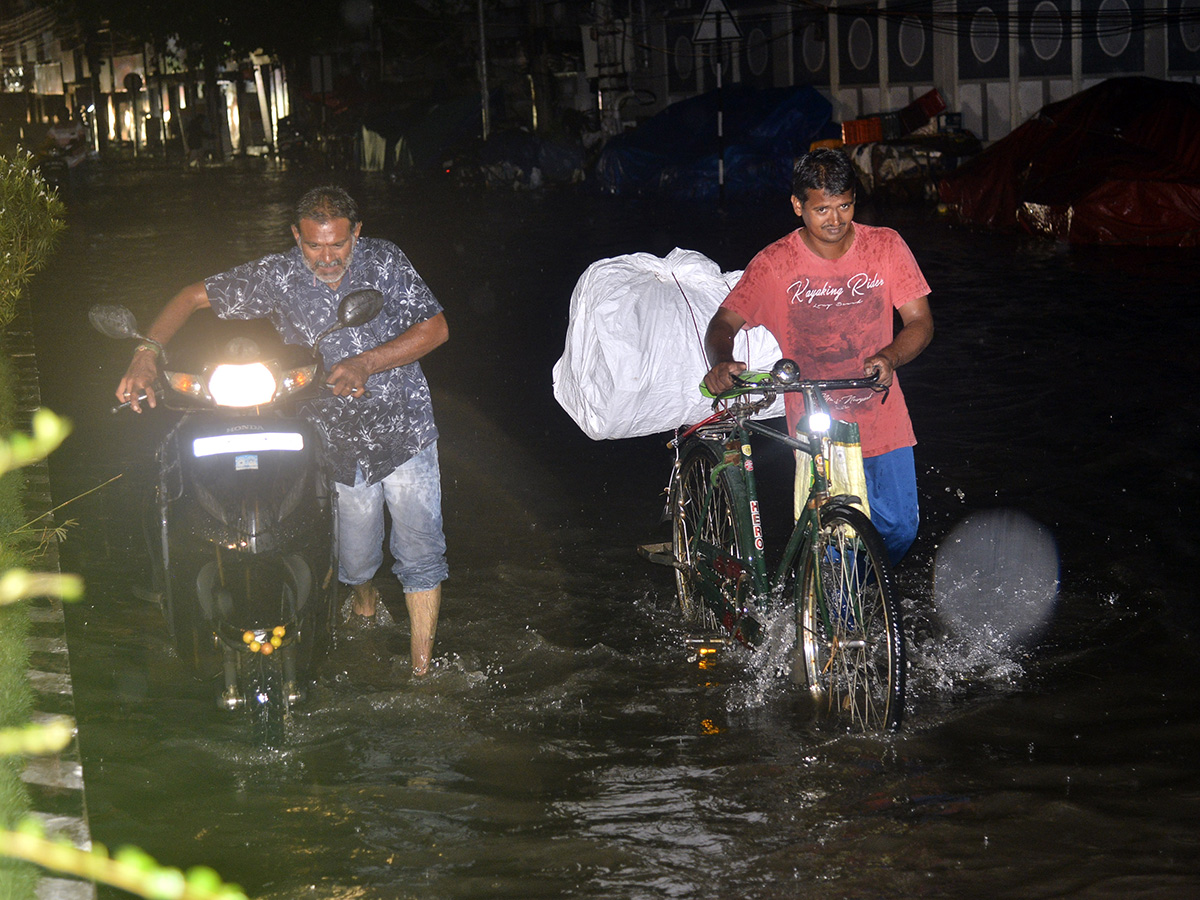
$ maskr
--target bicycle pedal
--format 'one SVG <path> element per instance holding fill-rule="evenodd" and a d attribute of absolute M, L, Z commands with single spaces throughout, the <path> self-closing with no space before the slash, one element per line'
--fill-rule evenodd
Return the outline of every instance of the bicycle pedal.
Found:
<path fill-rule="evenodd" d="M 688 648 L 687 663 L 699 663 L 702 668 L 712 663 L 720 653 L 727 649 L 731 642 L 727 639 L 719 635 L 711 636 L 697 636 L 685 638 L 685 643 Z"/>
<path fill-rule="evenodd" d="M 674 558 L 672 545 L 669 541 L 660 543 L 639 545 L 636 552 L 649 562 L 674 568 L 685 568 Z"/>
<path fill-rule="evenodd" d="M 698 652 L 703 651 L 714 652 L 727 649 L 732 645 L 731 639 L 723 634 L 714 634 L 710 635 L 696 635 L 685 637 L 684 642 L 688 648 Z"/>

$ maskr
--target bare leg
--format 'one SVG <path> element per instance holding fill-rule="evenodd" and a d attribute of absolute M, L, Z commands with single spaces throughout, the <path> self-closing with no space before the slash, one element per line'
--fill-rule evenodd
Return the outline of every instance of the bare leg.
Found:
<path fill-rule="evenodd" d="M 352 609 L 354 613 L 369 618 L 376 614 L 379 595 L 372 582 L 368 581 L 358 585 L 353 586 L 353 591 Z"/>
<path fill-rule="evenodd" d="M 441 591 L 439 586 L 431 590 L 406 593 L 405 598 L 410 620 L 412 665 L 414 675 L 423 676 L 428 672 L 434 641 L 440 607 Z"/>

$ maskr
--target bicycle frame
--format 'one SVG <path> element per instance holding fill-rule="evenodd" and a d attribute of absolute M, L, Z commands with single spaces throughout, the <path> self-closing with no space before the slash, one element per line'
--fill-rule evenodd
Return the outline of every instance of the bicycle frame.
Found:
<path fill-rule="evenodd" d="M 719 640 L 760 644 L 768 615 L 791 605 L 796 629 L 792 679 L 806 684 L 819 712 L 862 731 L 898 729 L 904 706 L 905 657 L 902 615 L 882 540 L 861 506 L 864 498 L 832 493 L 831 454 L 839 437 L 821 391 L 866 388 L 887 391 L 872 378 L 801 381 L 794 362 L 781 359 L 769 373 L 752 373 L 719 399 L 731 401 L 728 407 L 678 434 L 670 444 L 677 451 L 668 492 L 672 542 L 638 547 L 645 558 L 674 568 L 678 602 L 685 621 L 702 629 L 721 629 Z M 751 440 L 758 436 L 806 453 L 810 477 L 807 489 L 797 482 L 795 521 L 774 572 L 769 571 Z M 794 437 L 752 418 L 772 403 L 776 392 L 804 392 L 806 414 Z M 701 633 L 688 641 L 707 645 L 713 637 Z"/>
<path fill-rule="evenodd" d="M 792 437 L 752 419 L 762 402 L 737 404 L 688 429 L 673 442 L 677 451 L 692 434 L 721 446 L 723 461 L 713 469 L 711 482 L 700 512 L 701 520 L 706 516 L 720 475 L 726 472 L 737 533 L 746 537 L 744 558 L 734 560 L 725 549 L 697 540 L 697 570 L 704 599 L 721 624 L 737 639 L 753 644 L 758 638 L 757 620 L 745 617 L 751 597 L 768 608 L 780 599 L 779 593 L 788 576 L 813 546 L 819 525 L 818 510 L 828 502 L 855 502 L 855 497 L 831 497 L 828 462 L 831 442 L 827 433 L 809 429 L 800 437 Z M 811 485 L 773 576 L 769 573 L 765 553 L 765 542 L 750 435 L 759 435 L 810 455 Z M 806 409 L 828 416 L 827 407 L 818 387 L 804 387 Z M 720 588 L 731 579 L 738 585 L 736 595 L 730 599 Z M 681 458 L 677 455 L 672 478 L 678 478 Z M 749 575 L 748 586 L 742 575 Z M 750 587 L 749 597 L 743 586 Z"/>

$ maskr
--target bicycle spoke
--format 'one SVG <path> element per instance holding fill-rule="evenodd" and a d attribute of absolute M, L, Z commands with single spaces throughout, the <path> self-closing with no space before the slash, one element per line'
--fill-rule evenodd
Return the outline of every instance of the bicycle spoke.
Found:
<path fill-rule="evenodd" d="M 890 576 L 882 556 L 882 544 L 864 516 L 838 511 L 828 517 L 821 532 L 819 544 L 803 580 L 798 636 L 810 687 L 827 712 L 854 730 L 873 731 L 897 727 L 903 703 L 903 650 L 898 607 L 891 595 Z"/>
<path fill-rule="evenodd" d="M 673 549 L 676 560 L 684 564 L 684 568 L 676 570 L 676 584 L 679 603 L 684 620 L 705 630 L 718 630 L 718 618 L 705 602 L 700 590 L 697 565 L 702 559 L 716 570 L 736 568 L 740 553 L 729 495 L 723 479 L 719 477 L 713 485 L 712 472 L 718 460 L 716 452 L 706 445 L 697 442 L 685 453 L 673 492 Z M 736 585 L 737 575 L 731 572 L 727 579 Z"/>

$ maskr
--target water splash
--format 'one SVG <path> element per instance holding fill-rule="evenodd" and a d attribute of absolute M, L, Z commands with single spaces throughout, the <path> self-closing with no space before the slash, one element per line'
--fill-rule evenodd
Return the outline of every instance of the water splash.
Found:
<path fill-rule="evenodd" d="M 785 691 L 794 687 L 793 672 L 796 656 L 796 627 L 794 611 L 791 603 L 775 605 L 770 613 L 758 613 L 762 628 L 763 640 L 754 648 L 738 647 L 734 650 L 745 657 L 746 681 L 734 685 L 729 693 L 729 709 L 740 709 L 761 707 Z"/>
<path fill-rule="evenodd" d="M 932 637 L 909 645 L 908 690 L 910 699 L 935 698 L 945 701 L 972 695 L 982 690 L 996 691 L 1019 687 L 1025 680 L 1027 670 L 1022 660 L 1023 654 L 996 643 L 985 634 L 980 640 L 961 639 L 948 636 Z"/>

